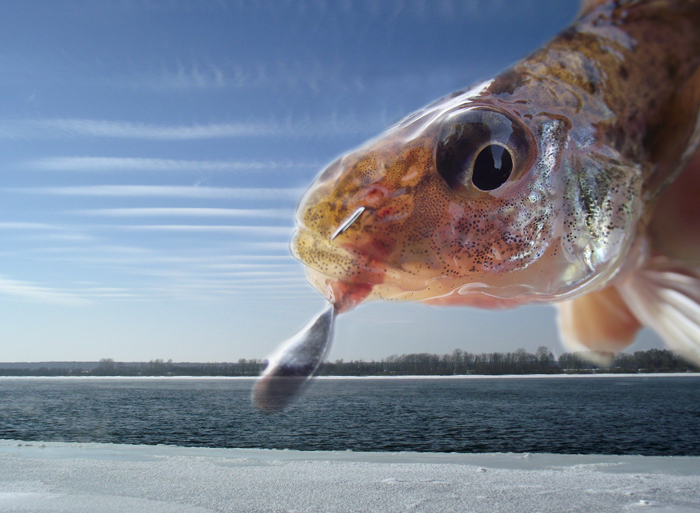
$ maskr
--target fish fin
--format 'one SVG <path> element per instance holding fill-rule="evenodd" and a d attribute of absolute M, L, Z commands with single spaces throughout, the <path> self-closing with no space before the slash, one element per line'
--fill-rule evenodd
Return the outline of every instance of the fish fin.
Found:
<path fill-rule="evenodd" d="M 583 295 L 577 298 L 556 304 L 558 311 L 558 324 L 561 338 L 567 348 L 598 364 L 609 365 L 612 361 L 613 355 L 632 343 L 641 325 L 615 287 L 608 287 L 603 289 Z"/>
<path fill-rule="evenodd" d="M 700 150 L 696 150 L 695 155 L 676 180 L 665 189 L 659 197 L 649 227 L 649 234 L 652 246 L 655 252 L 700 268 L 700 203 L 698 199 L 700 195 Z"/>
<path fill-rule="evenodd" d="M 649 157 L 653 165 L 653 171 L 645 180 L 643 187 L 647 199 L 654 199 L 682 173 L 686 173 L 687 168 L 700 142 L 700 74 L 700 67 L 692 75 L 679 85 L 676 92 L 664 107 L 664 122 L 650 130 L 647 143 L 650 153 Z"/>
<path fill-rule="evenodd" d="M 696 365 L 700 365 L 700 267 L 691 267 L 662 256 L 658 256 L 651 259 L 647 265 L 635 271 L 618 286 L 621 295 L 637 319 L 657 332 L 668 347 Z"/>

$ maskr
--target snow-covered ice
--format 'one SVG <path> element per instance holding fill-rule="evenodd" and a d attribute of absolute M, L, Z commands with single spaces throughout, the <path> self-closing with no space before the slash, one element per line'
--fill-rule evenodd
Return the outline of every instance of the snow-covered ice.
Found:
<path fill-rule="evenodd" d="M 471 511 L 488 512 L 653 512 L 700 513 L 700 457 L 586 456 L 561 455 L 311 452 L 252 449 L 217 449 L 99 444 L 25 442 L 0 440 L 0 511 L 25 512 L 63 511 L 78 512 L 183 512 L 227 511 L 244 512 L 399 512 L 408 511 L 431 512 Z"/>

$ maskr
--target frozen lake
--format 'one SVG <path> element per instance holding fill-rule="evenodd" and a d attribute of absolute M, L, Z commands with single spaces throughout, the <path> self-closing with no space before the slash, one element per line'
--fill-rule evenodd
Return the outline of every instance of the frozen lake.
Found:
<path fill-rule="evenodd" d="M 421 512 L 478 511 L 523 513 L 528 512 L 608 512 L 641 511 L 687 513 L 700 511 L 700 457 L 667 457 L 528 454 L 470 454 L 314 452 L 249 449 L 216 449 L 108 444 L 30 443 L 7 440 L 0 442 L 0 511 L 25 512 L 60 511 L 83 512 L 203 512 L 207 511 L 280 512 L 416 511 Z"/>

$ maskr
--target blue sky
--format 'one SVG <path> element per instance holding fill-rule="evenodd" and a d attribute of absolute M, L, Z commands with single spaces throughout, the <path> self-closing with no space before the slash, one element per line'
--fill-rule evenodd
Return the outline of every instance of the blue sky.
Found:
<path fill-rule="evenodd" d="M 0 361 L 89 360 L 110 357 L 120 360 L 224 361 L 265 357 L 323 306 L 323 300 L 304 280 L 302 268 L 288 253 L 294 208 L 303 191 L 324 165 L 425 103 L 494 74 L 547 40 L 572 19 L 579 5 L 574 0 L 358 0 L 220 0 L 68 0 L 61 2 L 10 0 L 0 5 L 0 246 Z M 457 347 L 474 352 L 505 351 L 547 345 L 559 352 L 552 308 L 541 307 L 499 312 L 373 303 L 339 318 L 331 358 L 369 359 L 410 352 L 450 352 Z M 648 333 L 636 348 L 658 347 L 658 340 Z"/>

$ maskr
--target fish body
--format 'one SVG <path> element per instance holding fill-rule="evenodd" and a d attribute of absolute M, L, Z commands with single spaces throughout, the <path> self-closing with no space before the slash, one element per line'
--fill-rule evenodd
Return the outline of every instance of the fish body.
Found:
<path fill-rule="evenodd" d="M 528 303 L 555 303 L 559 309 L 559 324 L 564 342 L 573 349 L 616 351 L 631 343 L 640 326 L 652 326 L 672 348 L 700 362 L 700 206 L 700 157 L 695 157 L 700 135 L 700 0 L 585 1 L 575 22 L 540 49 L 492 79 L 439 100 L 414 113 L 373 140 L 333 162 L 320 175 L 300 202 L 292 252 L 306 266 L 307 279 L 340 313 L 374 299 L 421 301 L 429 304 L 505 308 Z"/>

